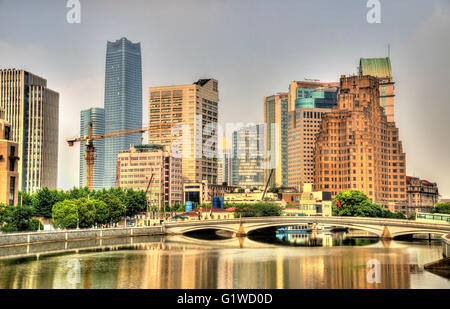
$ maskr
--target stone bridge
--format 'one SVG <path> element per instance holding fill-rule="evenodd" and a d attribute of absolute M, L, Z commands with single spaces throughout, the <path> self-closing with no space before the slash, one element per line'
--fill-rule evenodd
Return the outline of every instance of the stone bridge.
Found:
<path fill-rule="evenodd" d="M 425 223 L 414 221 L 395 219 L 373 218 L 349 217 L 298 217 L 282 216 L 280 217 L 269 217 L 247 218 L 224 220 L 216 220 L 194 221 L 174 223 L 165 223 L 165 232 L 168 234 L 183 234 L 194 231 L 209 229 L 228 231 L 239 236 L 244 236 L 254 231 L 270 227 L 278 227 L 308 223 L 312 223 L 329 226 L 334 226 L 346 228 L 350 228 L 367 231 L 383 239 L 391 239 L 398 236 L 412 234 L 439 234 L 441 235 L 450 233 L 450 225 L 446 224 Z"/>

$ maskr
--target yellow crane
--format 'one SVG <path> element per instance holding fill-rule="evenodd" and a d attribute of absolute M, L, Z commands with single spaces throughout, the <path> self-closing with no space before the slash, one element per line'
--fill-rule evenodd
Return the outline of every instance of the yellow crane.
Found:
<path fill-rule="evenodd" d="M 71 148 L 75 142 L 86 142 L 85 158 L 86 162 L 87 182 L 87 186 L 91 191 L 93 188 L 93 170 L 95 157 L 94 155 L 95 151 L 94 140 L 98 140 L 113 137 L 126 135 L 130 134 L 141 133 L 145 133 L 149 128 L 130 129 L 132 130 L 119 131 L 97 135 L 93 135 L 93 128 L 94 120 L 89 121 L 89 131 L 88 136 L 77 138 L 70 138 L 66 139 L 67 143 Z"/>

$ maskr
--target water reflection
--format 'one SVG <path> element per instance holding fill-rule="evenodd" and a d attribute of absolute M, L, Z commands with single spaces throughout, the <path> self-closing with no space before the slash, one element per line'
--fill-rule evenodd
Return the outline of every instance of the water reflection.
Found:
<path fill-rule="evenodd" d="M 216 247 L 213 240 L 210 246 L 203 244 L 185 244 L 169 237 L 157 243 L 148 243 L 134 244 L 133 249 L 103 251 L 25 259 L 4 260 L 0 261 L 0 288 L 172 288 L 190 289 L 217 288 L 365 288 L 450 288 L 450 280 L 438 276 L 423 270 L 423 264 L 441 258 L 442 250 L 439 243 L 427 244 L 393 242 L 388 249 L 382 245 L 361 247 L 288 247 L 279 246 L 255 248 L 246 248 L 247 241 L 234 239 L 235 247 L 225 248 Z M 381 284 L 372 284 L 367 281 L 367 262 L 373 258 L 381 262 Z M 80 283 L 69 280 L 69 262 L 74 259 L 80 260 Z M 329 244 L 329 240 L 320 242 Z"/>

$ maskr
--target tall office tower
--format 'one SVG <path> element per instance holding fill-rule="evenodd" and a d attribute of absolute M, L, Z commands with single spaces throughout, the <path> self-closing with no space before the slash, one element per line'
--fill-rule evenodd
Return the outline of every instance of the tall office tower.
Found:
<path fill-rule="evenodd" d="M 338 87 L 333 88 L 321 86 L 314 89 L 303 89 L 299 88 L 298 92 L 300 99 L 297 99 L 296 109 L 288 113 L 288 142 L 287 162 L 288 177 L 288 187 L 293 187 L 300 191 L 303 190 L 304 184 L 313 183 L 314 171 L 314 148 L 316 136 L 320 130 L 320 124 L 324 114 L 331 111 L 331 108 L 337 104 L 337 95 Z"/>
<path fill-rule="evenodd" d="M 231 185 L 232 181 L 231 168 L 232 157 L 231 152 L 232 151 L 231 146 L 230 140 L 226 137 L 222 137 L 220 144 L 221 144 L 219 149 L 218 158 L 218 168 L 217 183 L 220 184 L 227 183 L 227 185 Z"/>
<path fill-rule="evenodd" d="M 141 52 L 140 43 L 133 43 L 125 38 L 113 42 L 107 42 L 106 62 L 105 73 L 105 133 L 134 129 L 142 127 L 142 83 Z M 142 134 L 138 133 L 136 134 L 124 135 L 105 139 L 104 146 L 104 176 L 103 187 L 114 187 L 116 183 L 117 156 L 120 151 L 129 149 L 130 146 L 143 143 L 141 139 Z"/>
<path fill-rule="evenodd" d="M 19 171 L 19 189 L 31 193 L 43 187 L 57 188 L 58 150 L 59 114 L 59 94 L 47 87 L 47 83 L 45 79 L 23 70 L 6 69 L 0 71 L 0 105 L 5 111 L 5 120 L 11 124 L 11 131 L 12 140 L 18 143 Z"/>
<path fill-rule="evenodd" d="M 385 58 L 361 58 L 359 68 L 359 75 L 361 76 L 370 75 L 378 78 L 380 87 L 380 104 L 383 108 L 389 122 L 394 122 L 394 100 L 395 96 L 394 91 L 394 84 L 392 73 L 391 62 L 389 57 Z"/>
<path fill-rule="evenodd" d="M 323 191 L 330 191 L 335 195 L 344 190 L 359 190 L 364 192 L 372 201 L 386 207 L 406 203 L 406 176 L 405 157 L 399 137 L 399 133 L 394 122 L 389 122 L 379 103 L 379 82 L 376 77 L 368 76 L 354 76 L 348 77 L 342 76 L 337 106 L 330 112 L 324 115 L 315 145 L 315 161 L 314 182 L 316 190 Z"/>
<path fill-rule="evenodd" d="M 8 122 L 4 120 L 5 116 L 5 112 L 4 109 L 0 108 L 0 203 L 8 205 L 18 205 L 18 175 L 19 177 L 18 169 L 19 165 L 18 162 L 20 159 L 17 155 L 18 144 L 12 140 L 11 131 L 11 126 Z"/>
<path fill-rule="evenodd" d="M 183 201 L 182 168 L 182 163 L 180 158 L 174 158 L 170 153 L 166 147 L 159 145 L 134 145 L 128 150 L 120 152 L 118 156 L 118 181 L 117 185 L 123 188 L 131 188 L 145 191 L 150 182 L 150 178 L 153 176 L 147 195 L 151 204 L 161 206 L 166 204 L 172 206 Z"/>
<path fill-rule="evenodd" d="M 217 134 L 214 128 L 218 122 L 218 104 L 219 98 L 218 81 L 214 79 L 202 79 L 192 84 L 171 86 L 153 87 L 149 88 L 149 130 L 148 143 L 172 146 L 172 151 L 175 156 L 182 156 L 183 183 L 200 183 L 205 180 L 210 184 L 217 184 Z"/>
<path fill-rule="evenodd" d="M 103 108 L 94 107 L 86 110 L 81 111 L 80 128 L 80 136 L 87 136 L 89 133 L 89 125 L 90 121 L 94 121 L 93 126 L 93 135 L 101 135 L 105 133 L 105 112 Z M 103 188 L 104 164 L 104 147 L 105 139 L 94 140 L 95 151 L 94 155 L 95 157 L 93 171 L 93 189 L 98 190 Z M 80 142 L 80 169 L 79 186 L 83 187 L 87 186 L 87 176 L 85 154 L 86 156 L 86 142 Z"/>
<path fill-rule="evenodd" d="M 275 95 L 269 96 L 264 98 L 264 121 L 266 130 L 265 135 L 266 139 L 265 143 L 266 151 L 270 156 L 269 160 L 272 160 L 274 172 L 272 174 L 269 184 L 271 186 L 287 186 L 287 138 L 288 124 L 287 126 L 288 104 L 288 93 L 280 93 Z M 272 168 L 265 169 L 264 181 L 266 184 L 271 172 Z"/>
<path fill-rule="evenodd" d="M 335 88 L 339 87 L 339 82 L 321 82 L 299 81 L 292 81 L 289 87 L 288 98 L 288 111 L 292 111 L 300 107 L 309 107 L 326 108 L 330 108 L 336 104 L 336 100 L 333 94 L 325 92 L 315 92 L 315 89 L 320 88 Z"/>
<path fill-rule="evenodd" d="M 259 188 L 264 186 L 264 171 L 265 167 L 264 152 L 265 147 L 264 144 L 265 140 L 264 135 L 264 124 L 248 126 L 233 132 L 233 185 L 251 189 L 254 187 Z"/>

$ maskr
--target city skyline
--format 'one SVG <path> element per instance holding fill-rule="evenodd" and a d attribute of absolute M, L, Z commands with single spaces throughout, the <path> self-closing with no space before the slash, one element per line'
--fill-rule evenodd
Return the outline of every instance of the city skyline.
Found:
<path fill-rule="evenodd" d="M 76 148 L 70 150 L 64 142 L 65 138 L 79 135 L 79 117 L 72 117 L 83 109 L 103 106 L 105 42 L 125 36 L 132 41 L 142 42 L 143 78 L 142 118 L 145 124 L 147 117 L 148 88 L 153 86 L 183 84 L 202 78 L 214 76 L 220 82 L 221 102 L 219 121 L 222 125 L 228 122 L 261 123 L 263 119 L 262 98 L 274 93 L 287 91 L 290 82 L 308 77 L 329 81 L 338 80 L 340 75 L 355 73 L 359 58 L 387 57 L 387 44 L 391 43 L 391 57 L 396 89 L 395 118 L 407 157 L 407 174 L 437 182 L 443 197 L 450 197 L 450 180 L 445 172 L 450 168 L 446 155 L 449 151 L 449 133 L 444 126 L 450 112 L 447 102 L 450 95 L 445 78 L 446 56 L 450 50 L 449 42 L 442 39 L 450 28 L 450 4 L 445 1 L 434 1 L 432 6 L 415 1 L 391 3 L 383 3 L 381 25 L 370 25 L 365 20 L 367 9 L 364 1 L 340 5 L 325 1 L 319 4 L 286 2 L 282 4 L 268 4 L 258 6 L 255 1 L 226 3 L 217 1 L 180 4 L 168 1 L 166 8 L 155 2 L 148 3 L 149 10 L 125 12 L 122 20 L 113 26 L 115 11 L 126 10 L 121 3 L 113 8 L 100 1 L 93 4 L 83 2 L 81 25 L 69 25 L 64 18 L 67 12 L 63 1 L 60 7 L 50 0 L 41 4 L 0 2 L 0 26 L 9 23 L 16 10 L 24 10 L 24 15 L 31 14 L 43 23 L 40 30 L 47 29 L 51 35 L 47 38 L 35 37 L 34 28 L 26 35 L 28 20 L 6 33 L 6 27 L 1 27 L 0 52 L 3 68 L 25 69 L 47 79 L 50 88 L 60 92 L 59 174 L 57 187 L 67 189 L 78 185 L 78 152 Z M 328 24 L 340 23 L 339 31 L 324 27 L 316 29 L 318 34 L 326 35 L 327 44 L 314 41 L 306 48 L 301 43 L 301 34 L 293 41 L 289 34 L 299 32 L 292 27 L 314 27 L 318 21 L 305 16 L 305 21 L 291 20 L 295 8 L 314 12 L 323 11 Z M 204 30 L 208 36 L 217 35 L 207 46 L 195 47 L 198 42 L 194 37 L 191 42 L 182 36 L 197 29 L 198 24 L 210 19 L 215 20 L 211 27 Z M 164 22 L 160 15 L 180 17 L 181 21 L 171 24 L 158 35 L 148 27 L 141 28 L 144 18 L 148 23 L 153 13 L 156 23 Z M 263 17 L 277 17 L 282 11 L 289 16 L 270 27 L 263 25 Z M 226 32 L 219 24 L 227 19 L 237 4 L 242 6 L 242 12 L 233 17 Z M 245 14 L 252 10 L 254 14 L 240 34 L 232 30 L 242 25 Z M 287 45 L 280 51 L 269 44 L 274 38 Z M 97 30 L 92 31 L 98 14 L 105 17 Z M 179 28 L 187 19 L 191 22 L 186 28 Z M 353 45 L 352 37 L 358 38 L 359 45 Z M 166 44 L 168 37 L 178 43 Z M 333 18 L 328 11 L 337 13 Z M 176 49 L 180 41 L 183 47 Z M 74 166 L 70 171 L 65 166 Z M 43 11 L 52 6 L 50 12 Z M 334 44 L 338 47 L 325 48 Z"/>

